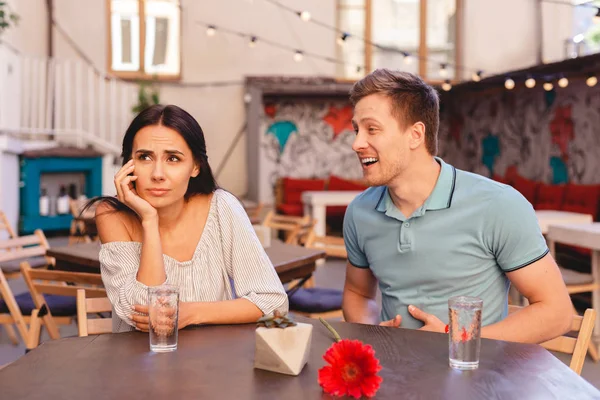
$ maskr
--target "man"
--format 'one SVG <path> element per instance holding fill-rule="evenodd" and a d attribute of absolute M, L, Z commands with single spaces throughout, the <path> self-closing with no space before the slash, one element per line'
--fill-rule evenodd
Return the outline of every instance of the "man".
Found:
<path fill-rule="evenodd" d="M 343 309 L 346 321 L 374 324 L 380 322 L 375 296 L 378 282 L 382 298 L 381 325 L 444 332 L 448 317 L 448 298 L 457 295 L 477 296 L 484 300 L 482 337 L 513 341 L 538 343 L 559 336 L 570 329 L 572 306 L 559 270 L 540 231 L 533 208 L 522 195 L 511 187 L 453 167 L 436 157 L 439 120 L 439 100 L 437 92 L 413 74 L 382 69 L 374 71 L 353 86 L 350 96 L 354 109 L 353 123 L 356 133 L 353 149 L 360 159 L 365 180 L 371 187 L 356 198 L 348 207 L 344 222 L 344 236 L 349 259 L 344 290 Z M 507 317 L 507 295 L 511 282 L 529 301 L 530 305 Z"/>

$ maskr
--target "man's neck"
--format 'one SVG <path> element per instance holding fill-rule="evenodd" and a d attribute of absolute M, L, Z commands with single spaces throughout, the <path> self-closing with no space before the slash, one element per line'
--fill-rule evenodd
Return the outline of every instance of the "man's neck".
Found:
<path fill-rule="evenodd" d="M 430 196 L 434 189 L 441 171 L 441 166 L 433 157 L 428 155 L 419 160 L 412 162 L 410 167 L 388 184 L 388 189 L 392 200 L 395 205 L 407 219 L 414 213 L 413 212 L 423 205 L 426 199 Z"/>

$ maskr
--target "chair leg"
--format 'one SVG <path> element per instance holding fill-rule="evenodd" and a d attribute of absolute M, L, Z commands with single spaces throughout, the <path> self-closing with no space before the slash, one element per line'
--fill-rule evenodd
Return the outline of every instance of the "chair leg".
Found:
<path fill-rule="evenodd" d="M 588 352 L 593 361 L 597 363 L 600 359 L 596 345 L 593 341 L 594 340 L 590 340 L 588 347 Z"/>
<path fill-rule="evenodd" d="M 19 344 L 19 340 L 13 326 L 8 324 L 5 324 L 4 327 L 7 333 L 8 337 L 12 343 L 15 346 Z"/>

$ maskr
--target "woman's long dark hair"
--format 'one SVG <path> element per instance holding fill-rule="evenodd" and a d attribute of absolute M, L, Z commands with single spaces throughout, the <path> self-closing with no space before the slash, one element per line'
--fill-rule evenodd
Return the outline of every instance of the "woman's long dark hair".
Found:
<path fill-rule="evenodd" d="M 197 194 L 208 194 L 213 192 L 218 188 L 207 158 L 205 137 L 202 129 L 196 120 L 184 110 L 174 105 L 153 105 L 140 112 L 131 123 L 126 132 L 123 139 L 121 155 L 124 166 L 131 158 L 134 138 L 138 131 L 145 127 L 159 125 L 175 130 L 181 135 L 191 149 L 194 160 L 199 166 L 200 172 L 198 176 L 190 178 L 187 190 L 184 197 L 188 199 Z M 115 197 L 102 196 L 90 200 L 83 209 L 82 213 L 97 202 L 106 202 L 116 211 L 123 211 L 132 213 L 137 216 L 133 210 L 121 202 Z"/>

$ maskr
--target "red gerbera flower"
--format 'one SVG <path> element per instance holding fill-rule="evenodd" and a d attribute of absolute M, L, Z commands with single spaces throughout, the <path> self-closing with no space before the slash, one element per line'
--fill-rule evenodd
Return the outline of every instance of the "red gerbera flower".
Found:
<path fill-rule="evenodd" d="M 373 397 L 376 393 L 383 379 L 377 375 L 381 368 L 379 361 L 375 356 L 375 352 L 370 345 L 366 345 L 358 340 L 352 340 L 344 339 L 335 343 L 328 349 L 323 357 L 326 362 L 330 364 L 325 366 L 318 371 L 318 382 L 325 392 L 331 395 L 338 396 L 348 395 L 359 399 L 363 395 L 369 397 Z"/>

